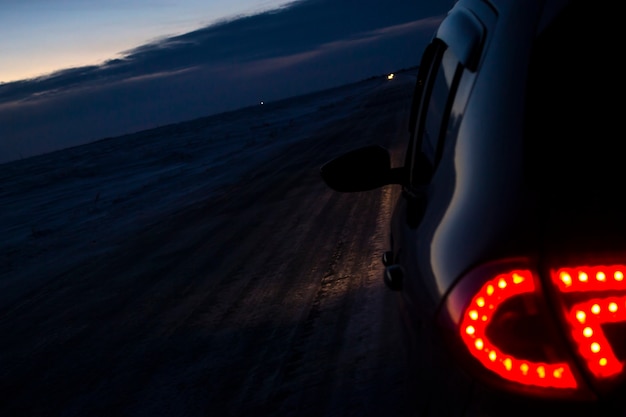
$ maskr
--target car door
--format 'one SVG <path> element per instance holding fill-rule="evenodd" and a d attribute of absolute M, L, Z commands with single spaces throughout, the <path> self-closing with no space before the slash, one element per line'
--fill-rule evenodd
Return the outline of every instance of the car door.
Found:
<path fill-rule="evenodd" d="M 403 278 L 403 293 L 411 311 L 422 310 L 426 315 L 435 311 L 435 300 L 431 297 L 421 297 L 426 295 L 422 288 L 425 282 L 420 279 L 420 266 L 416 255 L 422 250 L 421 246 L 428 243 L 420 240 L 423 233 L 423 220 L 429 205 L 432 180 L 442 158 L 451 106 L 460 73 L 458 61 L 446 44 L 436 39 L 427 49 L 420 67 L 413 106 L 414 111 L 411 117 L 411 137 L 404 163 L 408 169 L 409 183 L 404 185 L 394 213 L 394 220 L 392 228 L 392 236 L 395 253 L 394 258 L 402 268 Z"/>
<path fill-rule="evenodd" d="M 393 215 L 392 229 L 393 265 L 387 266 L 387 271 L 402 275 L 402 297 L 405 310 L 416 317 L 414 321 L 433 315 L 446 289 L 441 288 L 430 266 L 430 242 L 450 202 L 455 182 L 453 163 L 455 136 L 463 116 L 464 104 L 470 94 L 481 49 L 484 39 L 484 27 L 475 16 L 461 12 L 456 16 L 448 16 L 454 23 L 446 27 L 445 20 L 437 36 L 424 52 L 416 84 L 410 123 L 410 140 L 405 158 L 405 165 L 409 178 L 408 183 L 404 185 Z"/>

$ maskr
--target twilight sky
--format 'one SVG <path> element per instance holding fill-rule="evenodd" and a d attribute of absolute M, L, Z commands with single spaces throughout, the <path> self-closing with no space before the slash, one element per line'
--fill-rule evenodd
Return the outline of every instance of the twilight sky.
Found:
<path fill-rule="evenodd" d="M 224 19 L 232 19 L 238 16 L 254 14 L 288 4 L 289 0 L 111 0 L 104 1 L 79 0 L 0 0 L 0 34 L 0 56 L 11 59 L 0 59 L 0 83 L 33 77 L 72 66 L 93 65 L 115 57 L 141 44 L 161 38 L 188 32 Z"/>
<path fill-rule="evenodd" d="M 418 64 L 421 51 L 454 1 L 408 0 L 298 0 L 109 0 L 105 2 L 90 0 L 0 0 L 0 159 L 1 163 L 99 139 L 204 116 L 220 112 L 336 86 Z"/>

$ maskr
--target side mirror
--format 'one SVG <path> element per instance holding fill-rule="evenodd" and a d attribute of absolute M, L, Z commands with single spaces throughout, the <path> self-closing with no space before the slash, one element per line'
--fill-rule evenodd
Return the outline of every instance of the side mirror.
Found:
<path fill-rule="evenodd" d="M 403 169 L 400 168 L 392 169 L 389 152 L 384 148 L 378 145 L 372 145 L 351 151 L 332 160 L 323 165 L 320 170 L 322 178 L 329 187 L 336 191 L 343 192 L 354 192 L 372 190 L 388 184 L 401 183 Z"/>

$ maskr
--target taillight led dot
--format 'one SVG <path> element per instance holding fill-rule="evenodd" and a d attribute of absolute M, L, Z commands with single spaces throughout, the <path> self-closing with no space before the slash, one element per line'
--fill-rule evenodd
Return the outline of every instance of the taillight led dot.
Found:
<path fill-rule="evenodd" d="M 479 315 L 478 316 L 478 312 L 476 310 L 472 310 L 468 313 L 469 317 L 473 320 L 477 320 Z"/>
<path fill-rule="evenodd" d="M 583 282 L 587 282 L 588 280 L 588 275 L 584 272 L 580 272 L 578 276 L 579 281 Z"/>
<path fill-rule="evenodd" d="M 484 347 L 484 343 L 482 339 L 476 339 L 475 343 L 475 347 L 479 350 L 482 350 Z"/>
<path fill-rule="evenodd" d="M 591 308 L 591 312 L 596 315 L 598 315 L 600 313 L 601 309 L 599 304 L 594 304 Z"/>
<path fill-rule="evenodd" d="M 609 311 L 613 313 L 614 313 L 618 310 L 618 306 L 617 303 L 613 302 L 611 302 L 608 307 Z"/>
<path fill-rule="evenodd" d="M 564 369 L 565 368 L 561 367 L 556 369 L 553 372 L 553 376 L 558 379 L 563 377 Z"/>
<path fill-rule="evenodd" d="M 584 323 L 586 319 L 586 314 L 582 311 L 580 310 L 576 312 L 576 318 L 580 323 Z"/>
<path fill-rule="evenodd" d="M 493 362 L 497 359 L 497 355 L 495 351 L 491 351 L 488 356 L 491 361 Z"/>
<path fill-rule="evenodd" d="M 537 373 L 540 378 L 545 378 L 546 374 L 544 366 L 538 366 L 537 369 Z"/>
<path fill-rule="evenodd" d="M 481 318 L 482 321 L 485 322 L 489 319 L 488 318 L 486 315 L 483 315 Z"/>
<path fill-rule="evenodd" d="M 495 291 L 495 287 L 494 289 L 493 285 L 488 285 L 486 289 L 487 295 L 492 296 Z"/>
<path fill-rule="evenodd" d="M 466 332 L 468 335 L 472 335 L 475 334 L 475 330 L 476 331 L 474 327 L 473 326 L 469 326 L 466 328 Z"/>
<path fill-rule="evenodd" d="M 503 278 L 501 278 L 498 282 L 498 286 L 501 290 L 502 289 L 506 288 L 507 284 L 506 280 Z"/>
<path fill-rule="evenodd" d="M 563 283 L 568 287 L 572 284 L 572 279 L 570 275 L 567 273 L 563 272 L 560 274 L 560 278 Z"/>
<path fill-rule="evenodd" d="M 593 343 L 592 343 L 590 348 L 593 353 L 598 353 L 601 349 L 599 343 L 595 342 Z"/>
<path fill-rule="evenodd" d="M 506 358 L 503 362 L 504 365 L 507 371 L 510 371 L 512 368 L 512 360 L 510 358 Z"/>
<path fill-rule="evenodd" d="M 524 363 L 520 365 L 520 371 L 521 371 L 523 375 L 527 375 L 527 374 L 529 370 L 529 365 L 525 363 Z"/>
<path fill-rule="evenodd" d="M 601 358 L 598 362 L 599 365 L 604 367 L 605 366 L 606 366 L 608 362 L 607 358 Z"/>
<path fill-rule="evenodd" d="M 523 282 L 524 282 L 524 278 L 520 275 L 515 273 L 514 275 L 513 273 L 513 280 L 514 284 L 519 284 Z"/>
<path fill-rule="evenodd" d="M 484 307 L 485 305 L 485 299 L 483 297 L 479 297 L 476 301 L 476 304 L 480 307 Z"/>
<path fill-rule="evenodd" d="M 585 327 L 583 331 L 583 335 L 588 338 L 592 336 L 593 335 L 593 331 L 591 327 Z"/>
<path fill-rule="evenodd" d="M 604 282 L 606 280 L 606 276 L 604 272 L 598 272 L 596 275 L 596 279 L 599 281 Z"/>
<path fill-rule="evenodd" d="M 617 281 L 622 281 L 624 278 L 624 274 L 620 271 L 616 271 L 614 274 L 614 279 Z"/>

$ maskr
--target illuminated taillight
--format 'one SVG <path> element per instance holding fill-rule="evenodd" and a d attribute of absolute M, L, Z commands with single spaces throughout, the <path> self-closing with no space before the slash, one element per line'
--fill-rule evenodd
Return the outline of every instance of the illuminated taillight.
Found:
<path fill-rule="evenodd" d="M 624 275 L 626 271 L 626 265 L 614 265 L 612 266 L 586 266 L 556 269 L 551 271 L 552 282 L 558 289 L 560 294 L 558 298 L 561 304 L 564 317 L 569 326 L 571 337 L 575 344 L 578 352 L 584 361 L 588 370 L 599 383 L 613 379 L 621 374 L 624 368 L 624 362 L 617 357 L 610 340 L 607 337 L 603 327 L 608 324 L 626 323 L 626 281 Z"/>
<path fill-rule="evenodd" d="M 548 301 L 549 296 L 539 275 L 526 259 L 515 259 L 486 263 L 475 268 L 463 276 L 449 294 L 439 316 L 441 326 L 448 329 L 447 334 L 459 357 L 473 374 L 494 387 L 525 394 L 556 398 L 594 398 L 579 370 L 568 346 L 568 339 L 560 329 L 563 322 L 557 319 Z"/>
<path fill-rule="evenodd" d="M 565 362 L 554 362 L 534 361 L 529 358 L 517 357 L 509 352 L 505 352 L 488 336 L 487 327 L 492 325 L 494 316 L 506 301 L 523 294 L 531 294 L 535 292 L 535 282 L 531 272 L 527 270 L 517 270 L 498 275 L 485 283 L 478 291 L 465 311 L 460 328 L 461 337 L 470 353 L 482 363 L 484 367 L 494 372 L 505 379 L 526 385 L 557 388 L 576 388 L 577 384 L 569 365 Z"/>
<path fill-rule="evenodd" d="M 622 291 L 626 290 L 626 279 L 625 281 L 626 266 L 622 265 L 616 265 L 614 266 L 605 266 L 566 268 L 562 268 L 552 271 L 552 280 L 561 293 L 585 292 L 589 293 L 594 292 L 614 290 Z"/>
<path fill-rule="evenodd" d="M 439 316 L 441 326 L 448 329 L 451 342 L 460 341 L 462 356 L 483 380 L 504 389 L 550 397 L 593 398 L 607 394 L 620 385 L 626 377 L 626 265 L 609 265 L 547 268 L 543 277 L 526 258 L 491 262 L 476 267 L 459 280 L 448 296 Z"/>

